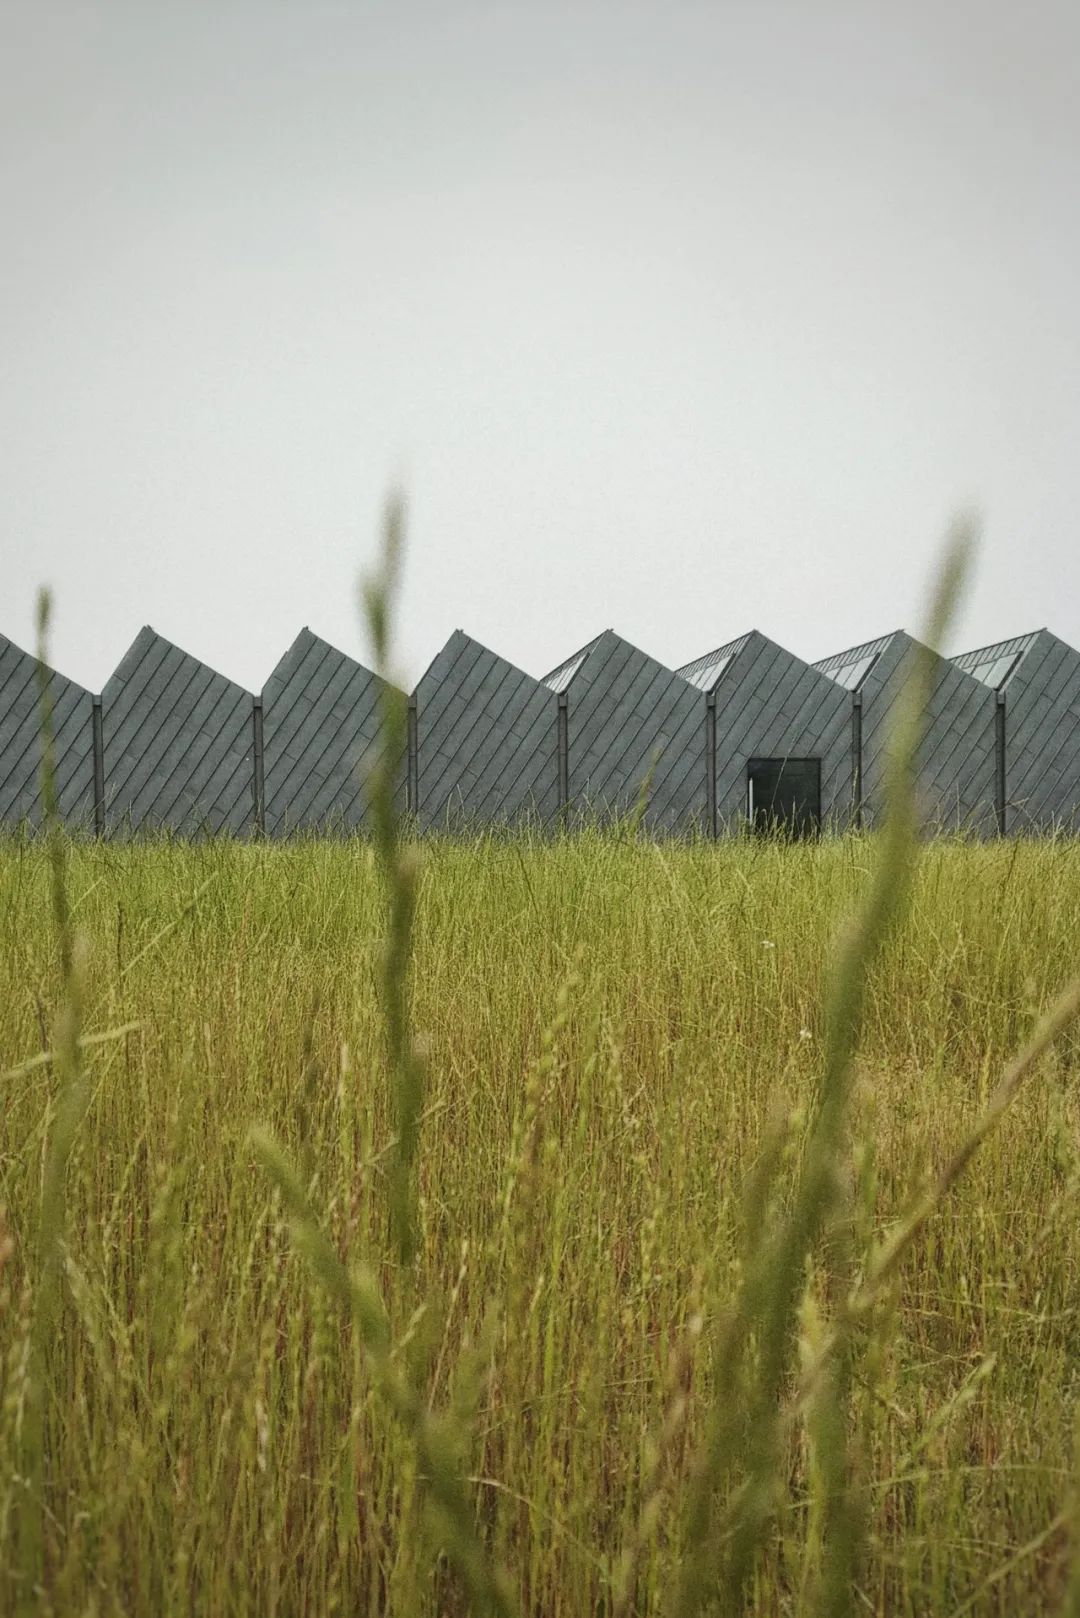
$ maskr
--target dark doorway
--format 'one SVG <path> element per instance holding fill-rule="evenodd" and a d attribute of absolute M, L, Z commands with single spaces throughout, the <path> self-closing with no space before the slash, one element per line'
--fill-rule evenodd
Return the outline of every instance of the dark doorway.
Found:
<path fill-rule="evenodd" d="M 751 829 L 757 834 L 803 838 L 816 836 L 820 832 L 821 815 L 820 758 L 752 758 L 748 764 L 748 816 Z"/>

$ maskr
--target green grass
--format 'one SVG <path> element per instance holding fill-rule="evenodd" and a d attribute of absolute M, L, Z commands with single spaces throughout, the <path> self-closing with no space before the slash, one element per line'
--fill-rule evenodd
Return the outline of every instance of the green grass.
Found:
<path fill-rule="evenodd" d="M 1080 851 L 1071 843 L 932 844 L 921 854 L 908 910 L 870 968 L 851 1098 L 831 1148 L 825 1223 L 798 1252 L 795 1339 L 765 1404 L 769 1274 L 804 1185 L 824 1071 L 826 969 L 842 925 L 870 890 L 874 840 L 669 846 L 587 834 L 554 842 L 432 843 L 421 852 L 404 1045 L 387 1050 L 386 885 L 369 844 L 73 846 L 64 851 L 77 958 L 65 981 L 46 847 L 9 842 L 0 848 L 0 1255 L 0 1611 L 454 1613 L 482 1603 L 534 1613 L 693 1611 L 686 1566 L 702 1562 L 704 1609 L 796 1614 L 830 1610 L 829 1557 L 850 1552 L 855 1610 L 907 1615 L 1059 1611 L 1066 1600 L 1080 1338 L 1080 1156 L 1077 1036 L 1063 1033 L 861 1312 L 848 1303 L 874 1265 L 878 1239 L 969 1135 L 1002 1068 L 1079 964 Z M 394 1063 L 424 1071 L 415 1162 L 401 1168 Z M 733 1538 L 753 1520 L 746 1574 L 729 1587 Z M 400 1196 L 415 1201 L 415 1258 L 399 1241 Z M 82 1046 L 56 1029 L 80 987 Z M 71 1127 L 66 1168 L 56 1144 L 66 1107 Z M 776 1454 L 755 1468 L 762 1432 Z"/>

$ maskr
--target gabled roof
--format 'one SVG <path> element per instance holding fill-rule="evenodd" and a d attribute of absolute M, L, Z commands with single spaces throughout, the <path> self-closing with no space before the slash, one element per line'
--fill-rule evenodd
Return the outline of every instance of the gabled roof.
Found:
<path fill-rule="evenodd" d="M 103 687 L 103 696 L 106 700 L 115 699 L 119 691 L 140 671 L 144 684 L 166 661 L 174 666 L 178 658 L 190 669 L 201 669 L 208 676 L 239 692 L 247 689 L 148 625 L 143 625 Z M 155 692 L 154 701 L 159 700 Z"/>
<path fill-rule="evenodd" d="M 296 676 L 302 669 L 309 678 L 322 666 L 347 666 L 370 679 L 378 678 L 366 666 L 305 626 L 300 631 L 268 675 L 263 691 L 276 690 Z"/>
<path fill-rule="evenodd" d="M 705 654 L 678 668 L 676 672 L 699 690 L 710 692 L 734 657 L 743 650 L 750 638 L 751 631 L 710 652 Z"/>
<path fill-rule="evenodd" d="M 855 690 L 861 686 L 877 659 L 901 631 L 893 631 L 886 635 L 817 661 L 812 666 L 832 679 L 846 689 Z"/>
<path fill-rule="evenodd" d="M 604 630 L 583 647 L 541 679 L 541 683 L 555 692 L 561 692 L 568 687 L 584 663 L 589 654 L 608 631 Z"/>
<path fill-rule="evenodd" d="M 1035 642 L 1042 631 L 1036 631 L 953 657 L 953 664 L 995 690 L 1001 689 L 1012 675 L 1025 654 Z"/>

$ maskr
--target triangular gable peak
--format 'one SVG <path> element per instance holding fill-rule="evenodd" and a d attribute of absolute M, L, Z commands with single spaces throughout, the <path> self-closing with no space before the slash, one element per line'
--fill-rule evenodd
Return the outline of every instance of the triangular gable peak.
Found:
<path fill-rule="evenodd" d="M 245 688 L 197 656 L 146 625 L 138 633 L 118 665 L 104 685 L 102 695 L 105 702 L 115 697 L 118 693 L 146 663 L 149 658 L 159 662 L 167 658 L 183 660 L 185 664 L 203 669 L 216 680 L 224 682 L 236 691 L 251 695 Z"/>
<path fill-rule="evenodd" d="M 1003 688 L 1041 637 L 1045 637 L 1048 631 L 1038 630 L 955 656 L 951 660 L 954 665 L 996 691 Z"/>
<path fill-rule="evenodd" d="M 609 629 L 603 631 L 541 679 L 540 683 L 556 693 L 562 692 L 568 688 L 590 655 L 599 645 L 605 636 L 614 633 Z"/>
<path fill-rule="evenodd" d="M 817 661 L 813 667 L 846 689 L 854 691 L 861 690 L 872 673 L 886 681 L 896 672 L 908 666 L 908 661 L 918 651 L 929 652 L 934 659 L 937 670 L 934 681 L 957 675 L 970 691 L 980 683 L 955 660 L 931 649 L 903 630 L 898 630 L 877 639 Z"/>
<path fill-rule="evenodd" d="M 894 631 L 876 639 L 816 661 L 812 666 L 849 691 L 859 689 L 882 654 L 899 638 L 910 639 L 904 631 Z"/>
<path fill-rule="evenodd" d="M 431 661 L 415 688 L 417 693 L 435 678 L 443 678 L 448 670 L 463 659 L 480 657 L 494 662 L 507 672 L 538 687 L 543 683 L 481 641 L 460 629 L 455 629 L 444 645 Z"/>
<path fill-rule="evenodd" d="M 504 824 L 521 819 L 543 823 L 557 812 L 555 761 L 555 714 L 552 692 L 534 677 L 460 629 L 453 632 L 416 687 L 414 808 L 421 829 L 456 828 L 480 824 Z"/>
<path fill-rule="evenodd" d="M 609 628 L 605 630 L 542 678 L 541 684 L 556 693 L 566 692 L 577 679 L 613 656 L 627 655 L 664 671 L 673 678 L 684 679 L 682 673 Z"/>
<path fill-rule="evenodd" d="M 250 824 L 254 808 L 252 754 L 254 697 L 248 690 L 145 625 L 106 684 L 101 697 L 107 826 L 131 829 L 167 827 L 186 833 L 242 831 Z"/>
<path fill-rule="evenodd" d="M 750 631 L 678 668 L 676 672 L 699 690 L 709 693 L 715 690 L 718 683 L 740 653 L 744 651 L 753 638 L 759 636 L 759 631 Z"/>
<path fill-rule="evenodd" d="M 379 676 L 359 661 L 324 639 L 305 626 L 273 668 L 263 688 L 264 700 L 276 696 L 282 688 L 306 669 L 327 664 L 340 668 L 347 666 L 358 675 L 368 680 L 379 680 Z"/>
<path fill-rule="evenodd" d="M 41 792 L 42 711 L 37 657 L 0 634 L 0 822 L 39 821 L 42 813 Z M 91 724 L 92 700 L 90 691 L 54 668 L 46 666 L 46 685 L 51 711 L 55 783 L 61 814 L 72 823 L 90 818 L 92 800 Z"/>

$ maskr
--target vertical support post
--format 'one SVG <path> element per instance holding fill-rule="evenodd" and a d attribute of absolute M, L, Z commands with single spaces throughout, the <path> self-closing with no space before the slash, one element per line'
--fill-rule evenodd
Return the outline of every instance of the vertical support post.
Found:
<path fill-rule="evenodd" d="M 96 838 L 101 839 L 104 834 L 105 808 L 103 730 L 102 695 L 94 695 L 92 699 L 92 755 L 94 830 Z"/>
<path fill-rule="evenodd" d="M 1007 831 L 1007 715 L 1006 692 L 1004 688 L 996 690 L 995 719 L 995 814 L 998 835 L 1004 837 Z"/>
<path fill-rule="evenodd" d="M 715 688 L 706 693 L 705 725 L 706 813 L 707 836 L 714 841 L 718 835 L 716 776 L 716 693 Z"/>
<path fill-rule="evenodd" d="M 855 829 L 861 829 L 863 825 L 863 731 L 862 692 L 860 688 L 852 691 L 852 822 Z"/>
<path fill-rule="evenodd" d="M 406 807 L 408 815 L 415 819 L 419 814 L 418 757 L 418 713 L 416 696 L 414 692 L 409 696 L 407 711 Z"/>
<path fill-rule="evenodd" d="M 564 690 L 558 693 L 557 702 L 557 776 L 558 806 L 560 823 L 565 826 L 568 820 L 569 806 L 568 694 L 568 690 Z"/>
<path fill-rule="evenodd" d="M 255 833 L 261 837 L 265 832 L 264 734 L 264 723 L 263 704 L 261 694 L 253 697 L 252 719 L 253 723 L 253 804 Z"/>

